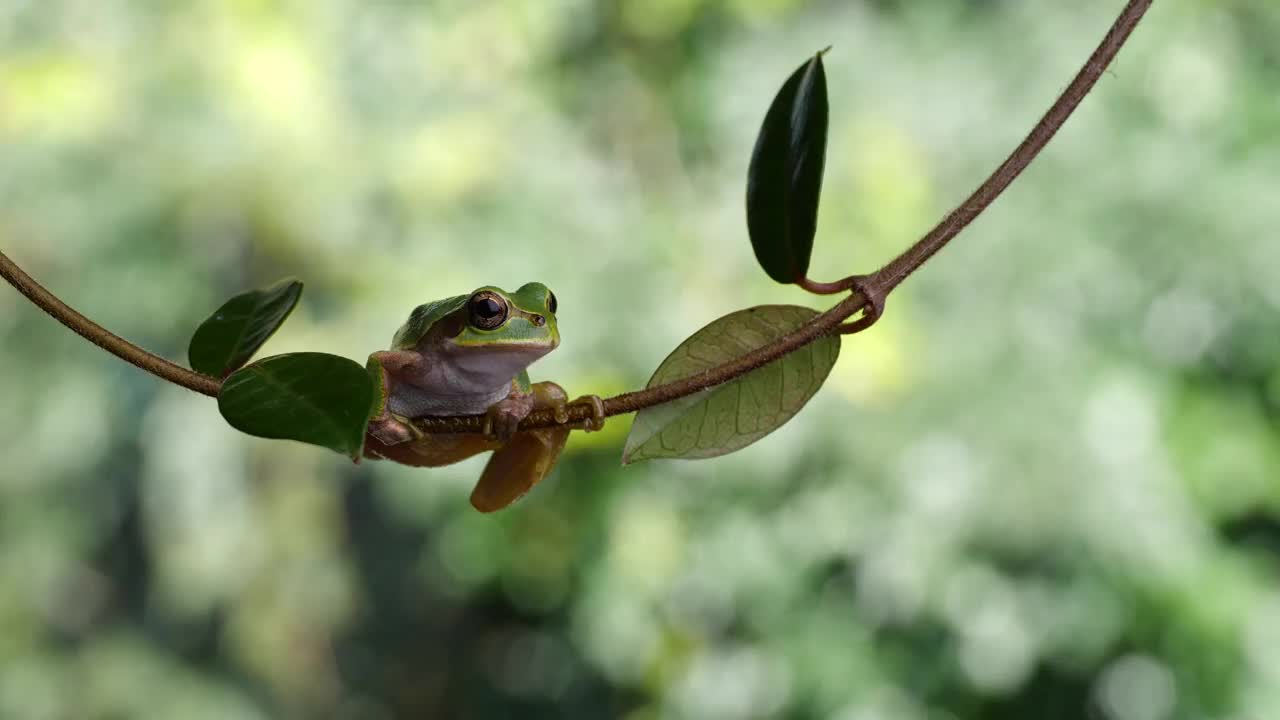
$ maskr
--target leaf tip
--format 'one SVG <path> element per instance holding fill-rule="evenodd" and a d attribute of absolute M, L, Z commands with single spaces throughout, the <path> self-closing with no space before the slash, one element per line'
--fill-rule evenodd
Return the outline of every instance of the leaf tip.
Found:
<path fill-rule="evenodd" d="M 621 458 L 621 466 L 625 467 L 648 459 L 644 457 L 635 457 L 636 451 L 640 449 L 640 444 L 633 444 L 631 437 L 628 437 L 627 443 L 624 447 Z"/>

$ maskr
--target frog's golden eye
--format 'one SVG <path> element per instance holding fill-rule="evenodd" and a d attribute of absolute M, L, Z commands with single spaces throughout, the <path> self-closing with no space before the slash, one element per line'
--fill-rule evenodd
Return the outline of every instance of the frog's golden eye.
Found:
<path fill-rule="evenodd" d="M 558 305 L 557 300 L 553 292 L 548 291 L 547 304 L 547 309 L 549 313 L 554 314 L 556 313 Z"/>
<path fill-rule="evenodd" d="M 507 318 L 509 310 L 505 299 L 495 293 L 487 291 L 475 293 L 468 301 L 468 311 L 471 325 L 477 329 L 488 330 L 495 329 L 504 323 Z"/>

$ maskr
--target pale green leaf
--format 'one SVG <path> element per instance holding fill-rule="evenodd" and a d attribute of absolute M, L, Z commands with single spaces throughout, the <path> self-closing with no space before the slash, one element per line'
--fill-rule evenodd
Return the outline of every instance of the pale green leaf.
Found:
<path fill-rule="evenodd" d="M 638 412 L 624 450 L 623 464 L 653 458 L 706 458 L 730 453 L 757 441 L 792 418 L 824 382 L 839 354 L 840 336 L 827 336 L 734 380 L 681 399 Z M 741 310 L 714 321 L 687 339 L 665 359 L 647 385 L 651 387 L 679 380 L 733 360 L 796 329 L 815 318 L 818 312 L 801 306 L 769 305 Z"/>

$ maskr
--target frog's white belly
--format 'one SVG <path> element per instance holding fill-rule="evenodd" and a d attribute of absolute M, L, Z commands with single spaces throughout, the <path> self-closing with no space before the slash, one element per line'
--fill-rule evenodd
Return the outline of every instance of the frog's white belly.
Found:
<path fill-rule="evenodd" d="M 411 418 L 426 415 L 462 415 L 483 413 L 492 405 L 504 399 L 510 394 L 514 377 L 532 361 L 527 354 L 507 353 L 497 353 L 482 357 L 439 357 L 428 367 L 419 369 L 414 376 L 398 378 L 399 382 L 394 382 L 388 404 L 390 412 Z"/>
<path fill-rule="evenodd" d="M 448 394 L 430 391 L 414 385 L 399 384 L 388 400 L 388 407 L 391 412 L 406 417 L 417 417 L 427 415 L 439 415 L 444 416 L 478 414 L 484 413 L 490 406 L 506 398 L 511 392 L 511 384 L 509 380 L 504 386 L 486 392 L 452 393 Z"/>

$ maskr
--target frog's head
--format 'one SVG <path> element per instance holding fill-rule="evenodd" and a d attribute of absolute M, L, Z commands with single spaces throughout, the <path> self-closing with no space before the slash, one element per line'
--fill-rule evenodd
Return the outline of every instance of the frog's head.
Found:
<path fill-rule="evenodd" d="M 493 286 L 481 287 L 470 294 L 422 305 L 415 309 L 393 340 L 393 349 L 403 350 L 414 349 L 426 353 L 447 355 L 459 360 L 466 358 L 505 358 L 499 364 L 522 368 L 555 348 L 559 343 L 555 296 L 544 284 L 531 281 L 512 293 Z"/>
<path fill-rule="evenodd" d="M 469 295 L 459 313 L 465 317 L 457 334 L 446 342 L 458 349 L 483 349 L 525 351 L 541 356 L 557 347 L 560 341 L 556 319 L 557 300 L 551 290 L 539 282 L 529 282 L 512 293 L 490 286 L 480 288 Z"/>

